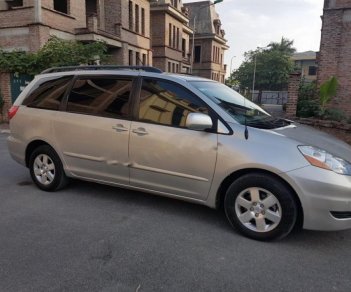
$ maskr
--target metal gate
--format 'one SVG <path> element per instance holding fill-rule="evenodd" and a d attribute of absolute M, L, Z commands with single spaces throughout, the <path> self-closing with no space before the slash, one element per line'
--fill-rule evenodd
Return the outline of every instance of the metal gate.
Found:
<path fill-rule="evenodd" d="M 13 103 L 19 95 L 30 82 L 33 78 L 32 76 L 23 74 L 12 73 L 11 76 L 11 98 Z"/>

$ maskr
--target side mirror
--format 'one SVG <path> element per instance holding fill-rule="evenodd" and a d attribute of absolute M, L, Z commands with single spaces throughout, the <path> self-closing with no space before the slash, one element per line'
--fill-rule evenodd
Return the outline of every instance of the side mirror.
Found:
<path fill-rule="evenodd" d="M 201 113 L 189 113 L 186 120 L 186 127 L 193 130 L 203 130 L 207 129 L 212 128 L 213 125 L 211 117 L 205 114 Z"/>

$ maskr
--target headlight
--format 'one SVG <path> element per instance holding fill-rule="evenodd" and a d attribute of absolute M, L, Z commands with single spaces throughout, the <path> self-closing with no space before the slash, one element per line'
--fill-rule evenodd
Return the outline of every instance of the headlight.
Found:
<path fill-rule="evenodd" d="M 298 146 L 298 148 L 307 160 L 314 166 L 333 171 L 339 174 L 347 175 L 351 175 L 351 164 L 347 161 L 338 157 L 334 156 L 331 154 L 321 149 L 311 146 Z"/>

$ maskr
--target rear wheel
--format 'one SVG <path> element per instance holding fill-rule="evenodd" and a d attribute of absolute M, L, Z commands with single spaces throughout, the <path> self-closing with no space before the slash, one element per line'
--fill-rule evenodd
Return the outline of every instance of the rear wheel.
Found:
<path fill-rule="evenodd" d="M 59 189 L 63 187 L 67 184 L 67 178 L 64 172 L 63 167 L 61 161 L 59 157 L 52 147 L 48 145 L 42 145 L 37 148 L 31 153 L 29 162 L 29 166 L 30 172 L 32 179 L 37 186 L 41 189 L 45 191 L 54 191 Z"/>
<path fill-rule="evenodd" d="M 226 193 L 224 205 L 227 218 L 234 227 L 246 236 L 258 240 L 270 240 L 283 238 L 290 233 L 296 223 L 297 215 L 297 206 L 293 195 L 290 189 L 278 179 L 269 175 L 257 173 L 253 173 L 242 176 L 231 184 Z"/>

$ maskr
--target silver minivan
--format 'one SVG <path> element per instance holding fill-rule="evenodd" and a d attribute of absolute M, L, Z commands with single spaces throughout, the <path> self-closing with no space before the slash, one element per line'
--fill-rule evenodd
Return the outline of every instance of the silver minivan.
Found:
<path fill-rule="evenodd" d="M 11 134 L 8 139 L 9 152 L 16 161 L 29 168 L 32 179 L 39 188 L 46 191 L 55 191 L 65 186 L 69 178 L 75 178 L 132 189 L 189 201 L 215 208 L 223 208 L 229 221 L 239 232 L 253 239 L 268 240 L 285 237 L 296 226 L 314 230 L 338 230 L 351 228 L 351 146 L 323 133 L 287 120 L 275 118 L 227 86 L 214 81 L 198 77 L 163 73 L 153 68 L 102 67 L 55 68 L 39 75 L 29 84 L 17 99 L 9 112 Z"/>

